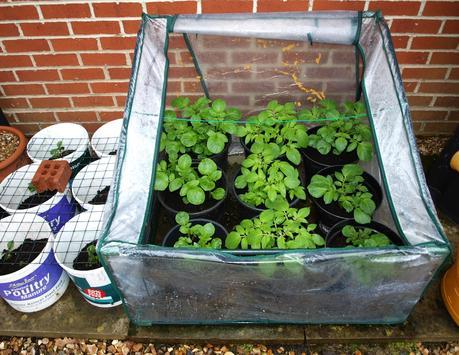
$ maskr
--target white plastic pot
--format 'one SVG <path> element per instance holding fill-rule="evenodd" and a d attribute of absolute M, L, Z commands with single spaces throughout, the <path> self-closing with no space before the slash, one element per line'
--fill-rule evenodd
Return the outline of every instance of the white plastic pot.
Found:
<path fill-rule="evenodd" d="M 69 162 L 73 172 L 76 172 L 83 167 L 89 157 L 89 152 L 88 148 L 89 144 L 89 137 L 85 128 L 80 125 L 72 123 L 60 123 L 44 128 L 33 136 L 28 143 L 27 148 L 27 154 L 33 162 L 39 162 L 51 159 L 51 150 L 56 148 L 58 142 L 61 141 L 65 150 L 74 150 L 74 152 L 57 160 L 65 160 Z"/>
<path fill-rule="evenodd" d="M 73 267 L 73 262 L 83 248 L 92 241 L 97 240 L 102 230 L 102 220 L 103 212 L 99 211 L 91 212 L 87 211 L 82 213 L 70 220 L 58 234 L 55 239 L 54 244 L 54 248 L 57 262 L 68 274 L 87 302 L 98 307 L 113 307 L 121 304 L 121 300 L 119 295 L 109 278 L 103 267 L 91 270 L 75 270 Z"/>
<path fill-rule="evenodd" d="M 15 309 L 22 312 L 34 312 L 42 310 L 55 303 L 65 292 L 69 282 L 68 276 L 58 264 L 55 259 L 52 248 L 53 242 L 53 235 L 47 222 L 39 216 L 31 214 L 17 214 L 5 218 L 0 221 L 0 250 L 6 249 L 9 241 L 14 241 L 14 248 L 19 247 L 26 238 L 34 240 L 48 238 L 48 242 L 43 250 L 32 262 L 15 272 L 5 275 L 0 275 L 0 296 Z"/>
<path fill-rule="evenodd" d="M 115 166 L 116 156 L 106 156 L 84 167 L 76 176 L 73 180 L 71 186 L 72 194 L 77 202 L 85 209 L 89 211 L 103 211 L 105 204 L 96 205 L 88 203 L 97 195 L 98 191 L 103 189 L 107 186 L 111 185 Z"/>
<path fill-rule="evenodd" d="M 20 168 L 6 177 L 0 184 L 0 207 L 11 214 L 22 213 L 36 214 L 45 219 L 49 224 L 53 232 L 57 233 L 63 225 L 75 215 L 76 209 L 76 204 L 72 201 L 70 189 L 68 185 L 63 193 L 58 192 L 45 202 L 37 206 L 25 209 L 17 209 L 26 198 L 36 193 L 29 190 L 29 186 L 35 173 L 39 166 L 38 162 Z"/>
<path fill-rule="evenodd" d="M 96 130 L 91 140 L 91 146 L 92 150 L 97 157 L 110 156 L 110 153 L 117 150 L 118 146 L 119 138 L 121 131 L 123 119 L 116 119 L 105 124 Z"/>

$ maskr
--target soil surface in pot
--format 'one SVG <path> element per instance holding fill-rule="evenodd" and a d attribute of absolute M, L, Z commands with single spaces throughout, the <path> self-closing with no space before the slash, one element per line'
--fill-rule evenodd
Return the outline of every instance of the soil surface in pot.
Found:
<path fill-rule="evenodd" d="M 0 129 L 0 163 L 8 158 L 15 152 L 19 145 L 19 137 L 14 134 L 10 132 L 2 131 Z"/>
<path fill-rule="evenodd" d="M 106 187 L 100 190 L 98 190 L 96 195 L 93 199 L 88 202 L 89 204 L 98 205 L 105 204 L 107 200 L 108 195 L 110 188 L 110 186 L 106 186 Z"/>
<path fill-rule="evenodd" d="M 108 155 L 112 155 L 113 156 L 117 154 L 117 150 L 113 150 L 115 151 L 110 151 L 112 152 L 108 153 Z"/>
<path fill-rule="evenodd" d="M 21 203 L 18 207 L 17 209 L 20 210 L 35 207 L 47 201 L 54 196 L 57 192 L 56 190 L 52 191 L 47 190 L 41 193 L 35 193 L 35 194 L 28 197 L 23 201 Z"/>
<path fill-rule="evenodd" d="M 331 152 L 324 155 L 314 148 L 309 147 L 302 150 L 304 155 L 308 156 L 312 160 L 318 163 L 329 166 L 340 165 L 344 165 L 344 164 L 356 162 L 358 158 L 356 151 L 349 152 L 345 152 L 338 155 L 336 155 Z"/>
<path fill-rule="evenodd" d="M 49 158 L 49 160 L 53 160 L 60 159 L 75 152 L 75 150 L 64 150 L 63 152 L 58 155 L 58 156 L 53 158 Z"/>
<path fill-rule="evenodd" d="M 10 274 L 17 271 L 21 269 L 27 265 L 35 259 L 42 251 L 45 247 L 48 242 L 46 238 L 42 239 L 34 240 L 26 238 L 23 242 L 18 248 L 14 249 L 8 254 L 6 249 L 2 251 L 2 257 L 0 260 L 0 275 L 5 275 Z"/>
<path fill-rule="evenodd" d="M 97 240 L 96 240 L 89 243 L 82 249 L 74 260 L 73 263 L 73 268 L 76 270 L 93 270 L 101 267 L 101 266 L 100 262 L 94 263 L 89 262 L 89 256 L 87 250 L 90 246 L 94 245 L 95 246 L 97 242 Z"/>

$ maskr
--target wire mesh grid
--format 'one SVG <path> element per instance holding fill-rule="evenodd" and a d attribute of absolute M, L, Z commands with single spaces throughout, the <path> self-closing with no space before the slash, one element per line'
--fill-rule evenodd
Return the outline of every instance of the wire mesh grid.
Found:
<path fill-rule="evenodd" d="M 95 249 L 89 245 L 95 245 L 102 227 L 102 215 L 112 181 L 115 165 L 119 136 L 113 132 L 109 135 L 93 137 L 90 144 L 87 138 L 56 137 L 31 137 L 28 146 L 28 154 L 34 162 L 20 168 L 6 177 L 0 184 L 0 276 L 24 269 L 29 265 L 57 262 L 72 269 L 87 270 L 100 267 Z M 40 192 L 33 186 L 32 180 L 40 165 L 39 159 L 48 160 L 67 160 L 72 170 L 72 176 L 63 192 L 51 189 Z"/>

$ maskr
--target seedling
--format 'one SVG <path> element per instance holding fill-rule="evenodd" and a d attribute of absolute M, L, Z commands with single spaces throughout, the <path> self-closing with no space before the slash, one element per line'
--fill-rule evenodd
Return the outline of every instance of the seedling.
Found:
<path fill-rule="evenodd" d="M 372 247 L 370 248 L 382 247 L 390 245 L 391 243 L 390 239 L 383 233 L 377 232 L 372 229 L 368 228 L 356 228 L 352 226 L 348 225 L 342 228 L 342 233 L 346 240 L 347 243 L 356 247 L 361 247 L 365 248 Z"/>
<path fill-rule="evenodd" d="M 361 118 L 366 112 L 363 104 L 359 102 L 354 103 L 350 102 L 346 102 L 343 106 L 340 112 L 336 103 L 328 99 L 320 101 L 320 106 L 316 107 L 311 110 L 304 110 L 300 112 L 299 119 L 317 120 L 335 118 L 337 120 L 328 121 L 314 134 L 309 135 L 309 146 L 314 148 L 324 155 L 331 153 L 338 156 L 344 152 L 349 152 L 356 151 L 359 159 L 363 161 L 367 161 L 371 160 L 373 153 L 372 142 L 372 135 L 369 126 L 361 122 Z"/>
<path fill-rule="evenodd" d="M 277 200 L 275 209 L 265 210 L 257 218 L 244 220 L 229 233 L 225 241 L 226 248 L 231 249 L 292 249 L 315 248 L 325 245 L 324 239 L 318 234 L 314 233 L 316 226 L 315 224 L 308 224 L 306 217 L 308 217 L 310 212 L 310 208 L 302 208 L 300 209 L 290 208 L 285 200 Z"/>
<path fill-rule="evenodd" d="M 190 221 L 188 213 L 184 212 L 178 212 L 175 218 L 176 222 L 180 225 L 180 230 L 181 235 L 174 245 L 175 248 L 185 247 L 196 248 L 221 249 L 222 245 L 222 239 L 218 237 L 214 237 L 215 233 L 215 226 L 211 223 L 207 223 L 203 225 L 199 224 L 192 225 Z"/>
<path fill-rule="evenodd" d="M 306 195 L 300 179 L 298 170 L 288 162 L 275 159 L 282 153 L 280 147 L 274 143 L 267 144 L 261 143 L 254 143 L 251 149 L 253 153 L 242 162 L 241 173 L 235 180 L 235 187 L 238 189 L 247 189 L 247 192 L 239 195 L 242 201 L 254 206 L 258 206 L 262 205 L 272 209 L 273 203 L 279 198 L 285 201 L 297 198 L 302 199 L 306 199 Z"/>
<path fill-rule="evenodd" d="M 61 158 L 63 153 L 65 149 L 62 141 L 58 141 L 56 144 L 56 147 L 50 150 L 51 158 L 52 160 Z"/>
<path fill-rule="evenodd" d="M 15 241 L 11 240 L 7 242 L 7 249 L 4 250 L 2 254 L 2 260 L 4 261 L 8 261 L 13 258 L 14 242 Z"/>
<path fill-rule="evenodd" d="M 204 203 L 206 198 L 206 193 L 209 192 L 211 197 L 216 200 L 222 200 L 225 196 L 225 190 L 216 184 L 222 177 L 222 171 L 218 169 L 217 165 L 213 160 L 206 158 L 199 163 L 196 170 L 192 165 L 192 158 L 187 154 L 183 154 L 177 161 L 168 163 L 163 160 L 157 165 L 157 169 L 155 185 L 155 190 L 164 191 L 167 189 L 171 192 L 179 191 L 180 196 L 185 204 L 200 205 Z"/>
<path fill-rule="evenodd" d="M 35 186 L 34 186 L 32 182 L 30 182 L 28 186 L 28 190 L 32 193 L 36 192 L 37 190 Z"/>
<path fill-rule="evenodd" d="M 96 246 L 93 244 L 87 247 L 88 259 L 89 264 L 94 265 L 98 265 L 99 263 L 99 259 L 96 250 Z"/>
<path fill-rule="evenodd" d="M 364 179 L 362 175 L 364 170 L 359 166 L 355 164 L 346 164 L 341 170 L 334 173 L 334 175 L 323 176 L 317 174 L 312 177 L 307 189 L 312 196 L 316 198 L 323 198 L 324 203 L 327 205 L 333 202 L 338 202 L 339 206 L 349 213 L 353 213 L 355 221 L 361 224 L 371 223 L 371 218 L 376 208 L 376 205 L 371 194 L 363 183 Z"/>

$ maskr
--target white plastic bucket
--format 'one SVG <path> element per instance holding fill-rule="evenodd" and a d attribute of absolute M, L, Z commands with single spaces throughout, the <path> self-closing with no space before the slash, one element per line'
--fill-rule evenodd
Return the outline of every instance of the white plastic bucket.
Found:
<path fill-rule="evenodd" d="M 90 155 L 88 150 L 89 142 L 89 137 L 85 128 L 80 125 L 72 123 L 60 123 L 44 128 L 33 136 L 28 143 L 27 148 L 27 154 L 33 162 L 39 162 L 51 159 L 51 150 L 56 148 L 57 145 L 61 140 L 64 150 L 74 150 L 74 152 L 57 160 L 64 160 L 68 161 L 74 173 L 83 167 Z"/>
<path fill-rule="evenodd" d="M 38 162 L 20 168 L 9 175 L 0 183 L 0 207 L 11 214 L 20 213 L 28 213 L 38 215 L 46 220 L 49 224 L 53 232 L 57 233 L 63 225 L 75 215 L 76 209 L 76 204 L 72 201 L 70 189 L 68 185 L 63 193 L 58 192 L 45 202 L 37 206 L 25 209 L 18 209 L 21 203 L 28 197 L 36 193 L 29 190 L 29 186 L 35 173 L 39 166 Z"/>
<path fill-rule="evenodd" d="M 116 156 L 106 156 L 86 166 L 76 175 L 71 184 L 71 188 L 72 194 L 76 201 L 85 209 L 89 211 L 103 211 L 105 204 L 98 205 L 89 203 L 97 194 L 98 191 L 106 187 L 111 185 L 115 166 Z"/>
<path fill-rule="evenodd" d="M 101 157 L 106 156 L 115 155 L 117 154 L 110 154 L 118 149 L 119 136 L 121 132 L 123 119 L 116 119 L 105 124 L 96 130 L 91 140 L 91 146 L 92 150 L 97 157 Z"/>
<path fill-rule="evenodd" d="M 14 241 L 14 248 L 18 248 L 26 238 L 34 240 L 48 238 L 48 242 L 43 250 L 32 262 L 15 272 L 5 275 L 0 275 L 0 296 L 15 309 L 22 312 L 34 312 L 42 310 L 55 303 L 65 292 L 69 282 L 69 278 L 56 261 L 54 255 L 52 248 L 53 242 L 53 235 L 46 221 L 37 215 L 29 214 L 17 214 L 5 218 L 0 221 L 0 250 L 6 249 L 9 241 Z"/>
<path fill-rule="evenodd" d="M 121 304 L 121 300 L 119 295 L 109 278 L 103 267 L 92 270 L 75 270 L 73 267 L 73 262 L 83 248 L 92 241 L 97 240 L 102 230 L 102 220 L 103 212 L 99 211 L 87 211 L 82 213 L 70 220 L 58 234 L 55 239 L 54 244 L 54 248 L 57 261 L 68 274 L 87 302 L 95 306 L 104 308 L 117 306 Z"/>

